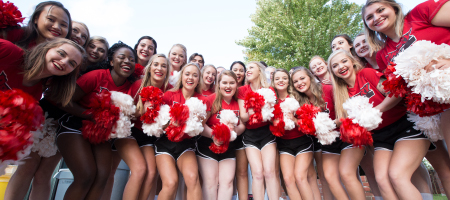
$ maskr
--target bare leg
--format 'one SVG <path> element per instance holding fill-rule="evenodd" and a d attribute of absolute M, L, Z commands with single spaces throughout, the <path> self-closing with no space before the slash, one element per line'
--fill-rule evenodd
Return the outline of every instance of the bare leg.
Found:
<path fill-rule="evenodd" d="M 368 146 L 367 148 L 366 146 L 366 153 L 363 157 L 361 161 L 360 165 L 364 171 L 370 187 L 372 192 L 374 195 L 375 196 L 381 196 L 381 193 L 378 187 L 377 182 L 375 176 L 373 160 L 374 159 L 373 156 L 374 151 L 372 146 Z"/>
<path fill-rule="evenodd" d="M 309 153 L 303 153 L 296 156 L 295 163 L 295 177 L 297 185 L 298 189 L 299 188 L 302 199 L 307 200 L 314 200 L 314 196 L 313 191 L 308 181 L 308 171 L 309 167 L 312 162 L 313 158 L 313 153 L 311 152 L 307 152 Z M 317 187 L 317 180 L 315 184 Z"/>
<path fill-rule="evenodd" d="M 106 184 L 105 189 L 102 196 L 101 200 L 110 200 L 114 184 L 114 179 L 115 173 L 122 159 L 121 160 L 120 156 L 117 151 L 112 151 L 112 158 L 111 167 L 111 171 Z"/>
<path fill-rule="evenodd" d="M 384 200 L 397 200 L 398 198 L 396 193 L 388 177 L 389 177 L 389 167 L 392 155 L 392 151 L 384 150 L 377 150 L 376 152 L 375 150 L 374 161 L 374 166 L 376 178 L 381 195 L 382 196 Z"/>
<path fill-rule="evenodd" d="M 202 198 L 202 190 L 200 184 L 198 173 L 198 168 L 196 156 L 194 152 L 192 151 L 187 151 L 180 156 L 177 161 L 177 165 L 183 175 L 184 180 L 187 187 L 187 200 L 201 200 Z"/>
<path fill-rule="evenodd" d="M 241 149 L 242 150 L 236 150 L 236 183 L 238 192 L 238 196 L 239 200 L 248 200 L 248 162 L 245 150 Z"/>
<path fill-rule="evenodd" d="M 155 194 L 150 192 L 154 189 L 152 188 L 157 186 L 154 184 L 156 181 L 156 161 L 154 148 L 151 146 L 145 146 L 140 148 L 141 151 L 144 156 L 147 168 L 147 172 L 142 185 L 141 190 L 139 197 L 139 199 L 144 200 L 150 199 L 153 200 L 155 196 Z"/>
<path fill-rule="evenodd" d="M 111 144 L 108 142 L 104 142 L 104 143 L 96 145 L 92 145 L 92 149 L 93 151 L 96 164 L 97 171 L 96 173 L 95 180 L 92 185 L 86 197 L 87 200 L 97 200 L 101 198 L 103 194 L 108 179 L 111 171 L 111 164 L 112 160 L 111 151 Z"/>
<path fill-rule="evenodd" d="M 352 148 L 350 149 L 345 149 L 341 151 L 339 166 L 339 173 L 344 184 L 351 199 L 364 199 L 365 197 L 364 190 L 358 178 L 355 173 L 364 154 L 364 149 L 356 148 Z"/>
<path fill-rule="evenodd" d="M 232 199 L 233 193 L 233 182 L 235 171 L 236 161 L 233 159 L 227 159 L 219 162 L 219 179 L 218 200 L 227 200 Z"/>
<path fill-rule="evenodd" d="M 261 151 L 262 160 L 263 168 L 264 178 L 267 190 L 267 194 L 268 194 L 270 200 L 278 200 L 280 196 L 280 185 L 279 176 L 276 174 L 280 175 L 274 171 L 277 169 L 275 160 L 276 160 L 277 154 L 276 144 L 275 143 L 265 146 Z"/>
<path fill-rule="evenodd" d="M 301 199 L 300 191 L 299 190 L 296 183 L 294 170 L 296 158 L 294 156 L 287 154 L 281 154 L 280 157 L 280 166 L 282 171 L 283 177 L 286 187 L 289 198 L 293 200 L 297 200 Z"/>
<path fill-rule="evenodd" d="M 49 199 L 50 195 L 51 188 L 50 187 L 50 182 L 54 171 L 61 159 L 61 155 L 58 151 L 56 154 L 50 157 L 46 158 L 41 158 L 41 163 L 40 161 L 39 167 L 36 172 L 32 183 L 32 188 L 29 199 L 32 200 Z"/>
<path fill-rule="evenodd" d="M 322 152 L 315 152 L 314 154 L 314 158 L 316 162 L 317 167 L 317 171 L 320 181 L 321 181 L 323 198 L 325 200 L 333 200 L 333 195 L 329 187 L 328 183 L 325 178 L 324 175 L 322 159 Z M 320 197 L 319 195 L 320 200 L 322 199 L 321 196 Z M 316 184 L 317 186 L 317 182 L 316 180 Z M 316 195 L 315 198 L 316 200 Z M 320 195 L 320 193 L 318 194 Z"/>
<path fill-rule="evenodd" d="M 441 140 L 434 143 L 437 147 L 436 151 L 427 152 L 426 157 L 437 173 L 441 181 L 445 191 L 445 193 L 450 195 L 450 159 L 449 154 L 445 145 L 444 141 Z"/>
<path fill-rule="evenodd" d="M 156 162 L 158 171 L 162 180 L 162 189 L 159 194 L 158 196 L 158 200 L 171 200 L 175 199 L 177 187 L 178 187 L 178 172 L 176 168 L 175 160 L 170 156 L 168 155 L 163 154 L 161 155 L 156 156 Z"/>
<path fill-rule="evenodd" d="M 322 154 L 323 162 L 324 176 L 327 181 L 331 191 L 335 198 L 339 200 L 347 200 L 350 198 L 348 198 L 340 179 L 339 172 L 339 165 L 340 155 L 334 154 Z"/>
<path fill-rule="evenodd" d="M 12 176 L 7 186 L 5 193 L 4 200 L 23 200 L 29 188 L 31 182 L 39 166 L 41 161 L 41 157 L 35 152 L 31 152 L 31 154 L 25 159 L 23 164 L 19 165 L 16 171 Z"/>
<path fill-rule="evenodd" d="M 203 199 L 217 200 L 218 196 L 219 174 L 219 164 L 216 160 L 208 159 L 197 156 L 199 171 L 201 176 L 203 180 L 202 187 L 202 193 Z"/>

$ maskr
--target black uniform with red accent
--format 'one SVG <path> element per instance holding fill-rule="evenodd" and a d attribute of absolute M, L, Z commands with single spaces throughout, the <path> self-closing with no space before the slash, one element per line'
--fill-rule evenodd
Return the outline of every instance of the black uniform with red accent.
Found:
<path fill-rule="evenodd" d="M 103 90 L 114 91 L 122 92 L 126 94 L 130 88 L 131 84 L 128 80 L 121 86 L 116 86 L 112 78 L 110 69 L 103 69 L 99 70 L 95 70 L 85 74 L 77 79 L 77 85 L 82 89 L 85 94 L 78 103 L 83 107 L 87 109 L 89 108 L 90 99 L 94 97 Z M 70 114 L 68 113 L 63 116 L 59 121 L 60 126 L 57 132 L 57 135 L 68 133 L 81 134 L 82 121 L 84 119 Z"/>
<path fill-rule="evenodd" d="M 277 147 L 279 151 L 280 154 L 286 154 L 294 156 L 294 157 L 300 154 L 309 152 L 313 152 L 314 148 L 313 149 L 314 145 L 312 138 L 304 133 L 298 130 L 298 127 L 293 128 L 295 129 L 290 130 L 286 130 L 284 135 L 281 137 L 277 137 L 276 141 L 277 143 Z M 276 104 L 280 104 L 286 100 L 282 100 L 280 98 Z M 288 95 L 287 98 L 289 97 Z"/>
<path fill-rule="evenodd" d="M 243 143 L 235 140 L 230 143 L 227 151 L 221 154 L 216 154 L 209 149 L 209 147 L 213 141 L 211 138 L 200 136 L 197 141 L 197 150 L 196 152 L 197 156 L 207 159 L 211 159 L 215 160 L 219 162 L 223 160 L 230 159 L 235 159 L 236 155 L 235 153 L 236 147 L 235 149 L 237 143 Z M 222 107 L 221 111 L 224 110 L 233 110 L 236 115 L 239 119 L 239 106 L 236 100 L 232 99 L 229 105 L 222 99 Z M 219 112 L 213 113 L 210 117 L 206 123 L 211 128 L 215 125 L 220 123 L 220 110 Z M 216 94 L 209 95 L 207 98 L 211 105 L 214 101 L 216 97 Z"/>
<path fill-rule="evenodd" d="M 269 126 L 269 122 L 263 122 L 251 125 L 250 126 L 247 121 L 246 125 L 246 129 L 244 133 L 243 134 L 243 143 L 245 147 L 245 148 L 252 147 L 261 150 L 266 146 L 270 144 L 275 143 L 276 139 L 276 138 L 271 132 Z M 239 87 L 238 92 L 238 99 L 245 100 L 247 93 L 252 91 L 250 85 L 247 85 Z M 269 88 L 272 89 L 273 91 L 273 88 Z"/>
<path fill-rule="evenodd" d="M 158 138 L 155 142 L 155 150 L 156 156 L 163 154 L 169 155 L 176 160 L 184 153 L 188 151 L 195 151 L 195 138 L 191 138 L 189 135 L 185 134 L 180 142 L 171 142 L 165 134 Z M 171 106 L 178 103 L 184 104 L 186 100 L 185 99 L 182 92 L 182 88 L 178 90 L 174 91 L 171 90 L 164 93 L 163 100 L 164 104 Z M 206 103 L 207 113 L 211 108 L 209 101 L 201 94 L 194 92 L 194 95 L 191 97 L 195 97 L 202 101 L 205 105 Z"/>
<path fill-rule="evenodd" d="M 408 140 L 427 139 L 425 135 L 413 128 L 413 123 L 408 121 L 406 115 L 406 107 L 402 103 L 396 104 L 396 106 L 382 114 L 382 122 L 373 132 L 373 142 L 375 150 L 388 150 L 392 151 L 395 144 L 395 142 L 402 140 Z M 380 80 L 383 74 L 373 69 L 366 68 L 357 72 L 354 88 L 348 88 L 348 93 L 350 97 L 357 96 L 366 96 L 371 104 L 372 102 L 374 107 L 381 103 L 385 98 L 385 97 L 376 87 Z"/>
<path fill-rule="evenodd" d="M 450 28 L 446 27 L 434 26 L 431 22 L 441 8 L 449 0 L 442 0 L 438 1 L 434 0 L 427 0 L 414 8 L 404 17 L 403 34 L 398 43 L 387 37 L 384 48 L 377 52 L 377 63 L 381 71 L 385 70 L 389 62 L 393 60 L 398 54 L 413 45 L 416 41 L 423 40 L 434 42 L 436 44 L 446 44 L 450 45 Z"/>

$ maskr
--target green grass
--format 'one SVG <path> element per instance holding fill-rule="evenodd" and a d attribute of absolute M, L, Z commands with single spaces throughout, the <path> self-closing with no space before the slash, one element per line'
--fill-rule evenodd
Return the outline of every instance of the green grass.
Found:
<path fill-rule="evenodd" d="M 448 200 L 447 196 L 442 196 L 438 194 L 434 194 L 436 195 L 433 195 L 433 200 Z"/>

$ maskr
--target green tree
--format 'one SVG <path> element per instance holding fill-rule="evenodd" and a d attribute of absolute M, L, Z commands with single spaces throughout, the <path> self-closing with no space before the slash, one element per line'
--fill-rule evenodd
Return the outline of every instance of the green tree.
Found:
<path fill-rule="evenodd" d="M 346 0 L 258 0 L 257 5 L 256 13 L 251 16 L 251 19 L 254 24 L 248 31 L 250 35 L 235 43 L 245 47 L 246 60 L 251 61 L 255 60 L 258 61 L 262 60 L 271 66 L 288 69 L 299 65 L 308 66 L 310 58 L 315 55 L 319 55 L 327 59 L 331 52 L 330 43 L 333 37 L 338 34 L 347 34 L 353 37 L 362 30 L 361 10 L 361 6 L 354 3 L 350 3 Z"/>

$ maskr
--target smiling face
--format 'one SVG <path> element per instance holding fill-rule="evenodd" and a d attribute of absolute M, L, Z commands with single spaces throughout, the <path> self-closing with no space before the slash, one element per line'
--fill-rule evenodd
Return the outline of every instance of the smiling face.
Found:
<path fill-rule="evenodd" d="M 150 66 L 150 70 L 152 81 L 153 82 L 160 82 L 165 80 L 167 74 L 168 68 L 168 66 L 166 58 L 162 57 L 157 57 L 159 58 L 154 59 Z"/>
<path fill-rule="evenodd" d="M 244 65 L 243 67 L 241 64 L 237 63 L 232 66 L 232 71 L 236 74 L 238 81 L 238 83 L 242 83 L 243 84 L 245 73 Z"/>
<path fill-rule="evenodd" d="M 81 46 L 84 46 L 88 39 L 88 30 L 82 25 L 76 22 L 73 22 L 72 25 L 72 31 L 71 40 L 75 41 L 75 42 Z"/>
<path fill-rule="evenodd" d="M 310 63 L 310 68 L 314 75 L 318 77 L 320 77 L 324 76 L 327 72 L 327 66 L 325 62 L 322 59 L 318 58 L 314 58 Z"/>
<path fill-rule="evenodd" d="M 260 76 L 260 70 L 258 65 L 254 63 L 252 63 L 248 65 L 248 68 L 246 74 L 247 80 L 250 82 L 254 82 L 252 81 L 258 80 L 258 79 Z"/>
<path fill-rule="evenodd" d="M 352 47 L 345 38 L 341 37 L 337 37 L 332 41 L 332 45 L 331 47 L 333 52 L 337 50 L 343 49 L 344 50 L 348 52 L 350 52 L 350 50 Z"/>
<path fill-rule="evenodd" d="M 364 20 L 369 29 L 386 34 L 387 33 L 395 29 L 396 17 L 396 13 L 393 7 L 387 4 L 381 3 L 374 3 L 369 6 L 366 7 L 364 11 Z"/>
<path fill-rule="evenodd" d="M 202 69 L 204 65 L 204 61 L 202 57 L 200 56 L 196 56 L 189 62 L 197 63 L 199 65 L 200 69 Z"/>
<path fill-rule="evenodd" d="M 209 86 L 210 85 L 214 83 L 216 78 L 216 69 L 214 67 L 210 66 L 211 67 L 207 67 L 203 72 L 203 82 L 207 85 Z"/>
<path fill-rule="evenodd" d="M 199 83 L 200 72 L 198 68 L 197 67 L 193 65 L 188 65 L 184 70 L 182 76 L 182 82 L 183 88 L 187 90 L 188 91 L 193 91 Z"/>
<path fill-rule="evenodd" d="M 136 49 L 136 50 L 139 60 L 145 62 L 145 63 L 148 62 L 152 55 L 153 56 L 154 55 L 155 47 L 155 46 L 152 40 L 146 39 L 142 39 L 139 43 Z"/>
<path fill-rule="evenodd" d="M 231 76 L 226 75 L 224 74 L 221 79 L 219 83 L 219 87 L 221 95 L 225 98 L 229 98 L 231 99 L 236 92 L 237 88 L 237 83 L 235 79 Z"/>
<path fill-rule="evenodd" d="M 169 60 L 174 71 L 179 71 L 186 61 L 186 55 L 183 49 L 177 46 L 174 46 L 170 52 L 169 55 Z"/>
<path fill-rule="evenodd" d="M 102 42 L 95 40 L 94 40 L 90 42 L 86 48 L 87 56 L 88 54 L 87 58 L 90 63 L 97 63 L 102 61 L 106 59 L 107 55 L 107 45 Z"/>
<path fill-rule="evenodd" d="M 287 89 L 289 85 L 289 75 L 281 71 L 279 71 L 274 74 L 274 78 L 273 81 L 275 89 L 279 91 L 287 91 Z"/>
<path fill-rule="evenodd" d="M 292 76 L 294 88 L 299 92 L 301 93 L 305 93 L 309 91 L 311 84 L 311 79 L 304 70 L 299 70 Z"/>
<path fill-rule="evenodd" d="M 349 57 L 343 53 L 340 53 L 333 57 L 330 62 L 330 66 L 334 75 L 335 75 L 339 78 L 340 78 L 344 80 L 349 80 L 354 74 L 355 76 L 355 71 L 353 65 L 353 63 Z"/>
<path fill-rule="evenodd" d="M 265 72 L 269 74 L 271 80 L 272 79 L 274 78 L 274 73 L 276 69 L 275 69 L 271 67 L 270 68 L 266 68 Z"/>
<path fill-rule="evenodd" d="M 82 54 L 77 48 L 72 45 L 68 44 L 62 44 L 61 46 L 50 49 L 47 53 L 45 57 L 46 65 L 43 72 L 47 77 L 52 75 L 61 76 L 68 74 L 73 71 L 76 67 L 80 65 L 82 61 Z"/>
<path fill-rule="evenodd" d="M 368 43 L 367 43 L 365 35 L 359 35 L 361 36 L 357 36 L 354 40 L 354 44 L 355 50 L 358 56 L 361 57 L 370 57 L 370 48 Z"/>
<path fill-rule="evenodd" d="M 113 60 L 109 62 L 113 68 L 114 72 L 120 77 L 123 78 L 127 78 L 134 72 L 135 64 L 135 58 L 133 53 L 131 49 L 124 47 L 122 47 L 115 52 L 113 56 Z"/>
<path fill-rule="evenodd" d="M 57 38 L 64 38 L 68 35 L 69 31 L 69 16 L 61 8 L 56 6 L 48 5 L 43 10 L 40 14 L 38 18 L 34 20 L 34 23 L 37 24 L 38 36 L 38 40 L 43 40 Z"/>

